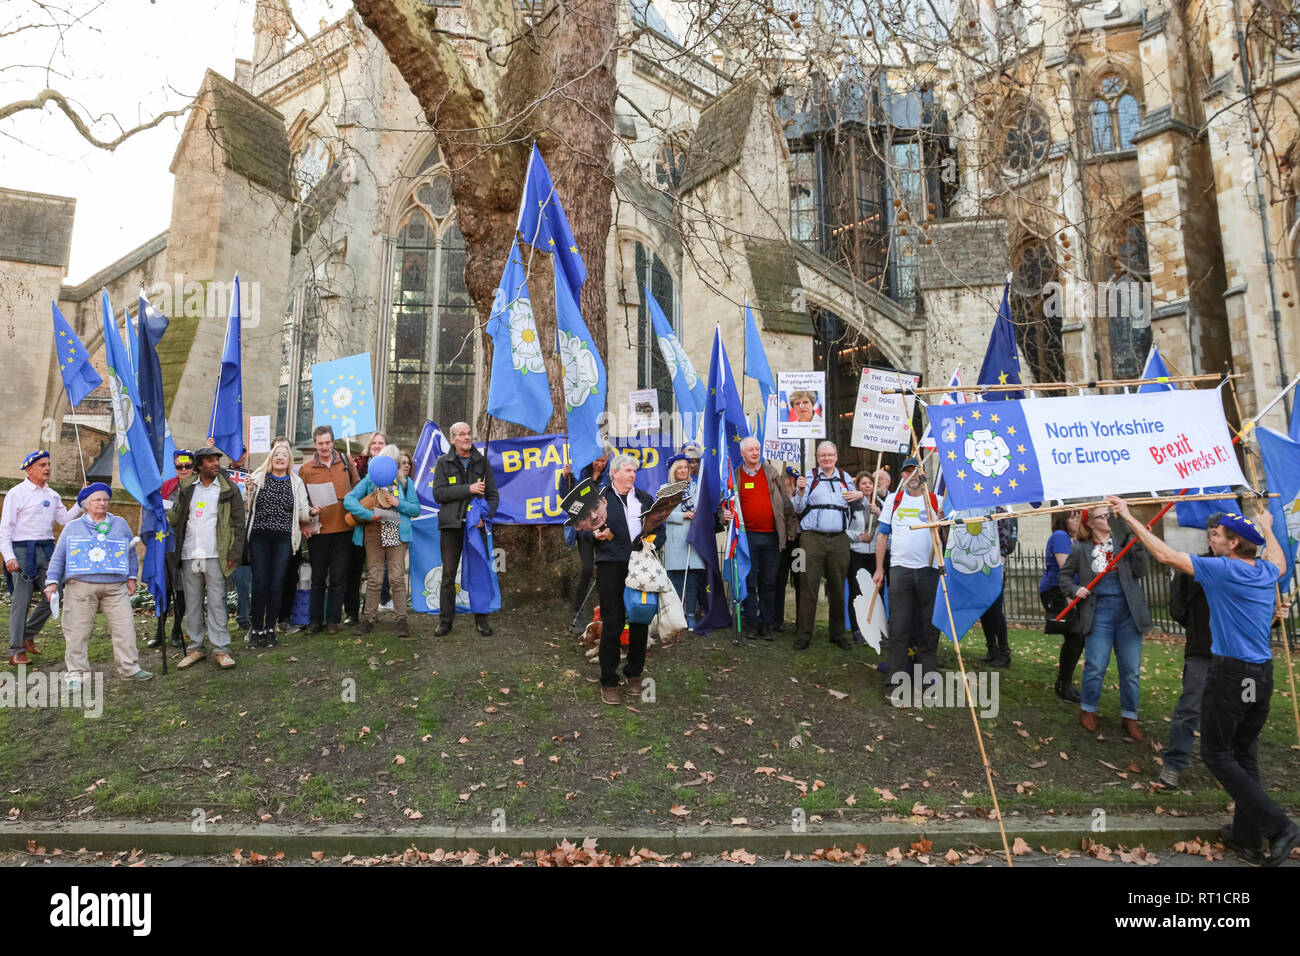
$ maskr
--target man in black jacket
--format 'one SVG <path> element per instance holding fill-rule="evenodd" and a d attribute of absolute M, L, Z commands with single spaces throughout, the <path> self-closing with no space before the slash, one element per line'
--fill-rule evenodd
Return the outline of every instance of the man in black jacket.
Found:
<path fill-rule="evenodd" d="M 483 497 L 488 504 L 488 518 L 495 514 L 499 499 L 494 476 L 485 456 L 474 448 L 469 425 L 458 421 L 449 428 L 448 436 L 453 449 L 439 458 L 435 466 L 433 485 L 433 497 L 440 507 L 439 517 L 442 569 L 440 596 L 440 621 L 434 636 L 443 636 L 450 632 L 455 618 L 456 577 L 464 545 L 466 511 L 475 495 Z M 493 633 L 486 614 L 475 613 L 476 626 L 480 634 L 488 636 Z M 480 521 L 475 528 L 483 528 Z"/>
<path fill-rule="evenodd" d="M 1171 585 L 1170 614 L 1175 621 L 1183 625 L 1186 631 L 1184 667 L 1182 677 L 1182 692 L 1171 720 L 1169 742 L 1162 755 L 1163 767 L 1158 779 L 1161 785 L 1172 789 L 1177 787 L 1180 773 L 1189 765 L 1195 744 L 1195 734 L 1199 727 L 1202 696 L 1211 660 L 1211 635 L 1208 603 L 1203 588 L 1192 576 L 1181 571 L 1176 571 Z M 1218 525 L 1223 512 L 1215 512 L 1207 520 L 1207 540 L 1210 530 Z M 1206 557 L 1214 556 L 1207 543 Z"/>

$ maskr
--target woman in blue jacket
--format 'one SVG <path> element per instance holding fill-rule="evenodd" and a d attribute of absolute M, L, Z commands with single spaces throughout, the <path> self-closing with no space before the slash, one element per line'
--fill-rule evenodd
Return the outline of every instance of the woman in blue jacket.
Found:
<path fill-rule="evenodd" d="M 420 515 L 420 506 L 413 479 L 399 475 L 401 453 L 397 446 L 390 444 L 371 460 L 367 475 L 345 497 L 344 506 L 358 521 L 352 544 L 365 547 L 367 578 L 364 611 L 354 630 L 359 636 L 371 633 L 376 622 L 382 582 L 386 567 L 396 616 L 396 634 L 408 636 L 406 570 L 407 551 L 411 536 L 410 519 Z M 375 494 L 373 509 L 363 506 L 362 499 Z"/>

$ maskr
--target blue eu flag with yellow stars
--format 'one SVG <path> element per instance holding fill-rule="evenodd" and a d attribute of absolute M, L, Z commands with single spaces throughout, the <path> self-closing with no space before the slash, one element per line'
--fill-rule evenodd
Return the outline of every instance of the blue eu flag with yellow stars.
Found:
<path fill-rule="evenodd" d="M 83 344 L 59 309 L 56 303 L 52 302 L 54 333 L 54 346 L 59 368 L 70 405 L 75 407 L 93 390 L 102 384 L 102 378 L 96 371 Z"/>
<path fill-rule="evenodd" d="M 534 143 L 527 170 L 517 225 L 517 230 L 524 242 L 553 254 L 559 269 L 565 277 L 574 297 L 577 298 L 587 274 L 584 263 L 549 171 Z"/>
<path fill-rule="evenodd" d="M 984 402 L 930 407 L 931 427 L 936 440 L 936 450 L 952 505 L 957 509 L 981 508 L 1014 503 L 1041 501 L 1044 497 L 1036 450 L 1030 438 L 1021 402 L 1015 400 L 992 404 Z"/>
<path fill-rule="evenodd" d="M 1009 281 L 1004 287 L 1004 292 L 999 310 L 977 381 L 981 385 L 1004 385 L 1022 383 L 1014 326 L 1011 319 L 1009 303 Z M 1024 392 L 1019 390 L 1004 390 L 984 393 L 984 401 L 1020 400 L 1025 398 Z"/>
<path fill-rule="evenodd" d="M 370 353 L 366 352 L 311 366 L 314 396 L 313 421 L 314 426 L 327 425 L 332 427 L 336 438 L 350 437 L 374 431 L 377 426 L 372 384 Z"/>

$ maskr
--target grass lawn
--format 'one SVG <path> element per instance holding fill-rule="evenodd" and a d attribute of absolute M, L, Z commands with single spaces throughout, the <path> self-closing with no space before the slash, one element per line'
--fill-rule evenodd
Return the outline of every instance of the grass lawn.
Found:
<path fill-rule="evenodd" d="M 728 632 L 651 650 L 646 675 L 654 679 L 654 698 L 611 708 L 600 703 L 596 669 L 565 630 L 568 612 L 559 602 L 520 606 L 494 616 L 495 635 L 483 639 L 464 618 L 447 638 L 433 638 L 434 620 L 412 614 L 412 636 L 403 640 L 384 628 L 366 637 L 294 634 L 275 651 L 247 652 L 236 646 L 237 669 L 220 673 L 210 661 L 136 686 L 116 678 L 102 617 L 91 645 L 91 662 L 106 671 L 103 716 L 95 720 L 74 709 L 0 709 L 0 812 L 45 820 L 127 817 L 188 822 L 197 808 L 226 822 L 351 822 L 370 828 L 409 822 L 487 825 L 499 809 L 511 826 L 669 825 L 746 818 L 752 826 L 788 824 L 795 810 L 839 821 L 919 814 L 984 814 L 991 804 L 967 708 L 898 709 L 890 705 L 871 649 L 838 650 L 820 634 L 809 651 L 794 653 L 790 638 L 734 648 Z M 1080 728 L 1077 707 L 1058 700 L 1052 690 L 1059 640 L 1037 632 L 1012 631 L 1013 667 L 999 673 L 998 715 L 979 721 L 1004 813 L 1222 810 L 1228 799 L 1197 761 L 1176 793 L 1154 791 L 1159 752 L 1180 689 L 1181 642 L 1145 642 L 1141 709 L 1147 740 L 1134 744 L 1119 730 L 1117 674 L 1112 663 L 1102 701 L 1100 734 Z M 1300 762 L 1284 661 L 1278 661 L 1272 714 L 1259 744 L 1261 776 L 1284 806 L 1300 807 Z M 62 669 L 62 637 L 52 623 L 41 640 L 40 670 Z M 978 628 L 966 641 L 969 656 L 984 656 Z M 158 672 L 158 653 L 142 650 L 142 664 Z M 945 641 L 940 663 L 955 668 L 955 654 Z M 152 633 L 152 618 L 138 617 L 139 634 Z"/>

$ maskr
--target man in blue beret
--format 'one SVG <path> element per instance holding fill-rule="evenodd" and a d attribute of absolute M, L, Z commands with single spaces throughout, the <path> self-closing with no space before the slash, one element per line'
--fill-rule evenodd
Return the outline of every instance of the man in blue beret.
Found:
<path fill-rule="evenodd" d="M 66 525 L 80 513 L 80 508 L 66 509 L 58 493 L 48 486 L 52 466 L 48 451 L 38 450 L 27 455 L 21 464 L 27 478 L 5 494 L 0 523 L 0 554 L 4 558 L 7 584 L 12 598 L 10 614 L 10 636 L 7 659 L 11 665 L 28 664 L 31 656 L 39 655 L 34 639 L 50 616 L 50 607 L 42 593 L 45 587 L 45 573 L 54 549 L 54 524 Z M 34 595 L 37 604 L 28 615 Z"/>
<path fill-rule="evenodd" d="M 117 670 L 125 680 L 146 681 L 154 675 L 138 666 L 135 627 L 130 601 L 137 588 L 138 559 L 131 529 L 123 518 L 107 513 L 112 489 L 102 482 L 85 486 L 78 496 L 78 504 L 86 510 L 79 520 L 70 521 L 59 539 L 49 563 L 45 596 L 48 601 L 63 586 L 62 628 L 65 639 L 65 663 L 69 685 L 90 678 L 88 644 L 97 612 L 103 612 L 109 624 Z"/>
<path fill-rule="evenodd" d="M 1114 513 L 1121 516 L 1157 560 L 1191 576 L 1202 586 L 1209 608 L 1212 654 L 1201 703 L 1201 749 L 1203 761 L 1235 801 L 1234 821 L 1220 830 L 1223 842 L 1249 864 L 1277 866 L 1290 856 L 1290 850 L 1300 844 L 1300 829 L 1266 793 L 1260 782 L 1256 755 L 1258 736 L 1267 718 L 1273 687 L 1270 629 L 1277 613 L 1276 592 L 1285 554 L 1272 531 L 1272 514 L 1262 509 L 1253 520 L 1236 513 L 1223 514 L 1209 536 L 1212 557 L 1195 556 L 1172 549 L 1132 516 L 1124 499 L 1107 497 Z M 1268 853 L 1261 852 L 1261 840 L 1268 841 Z"/>

